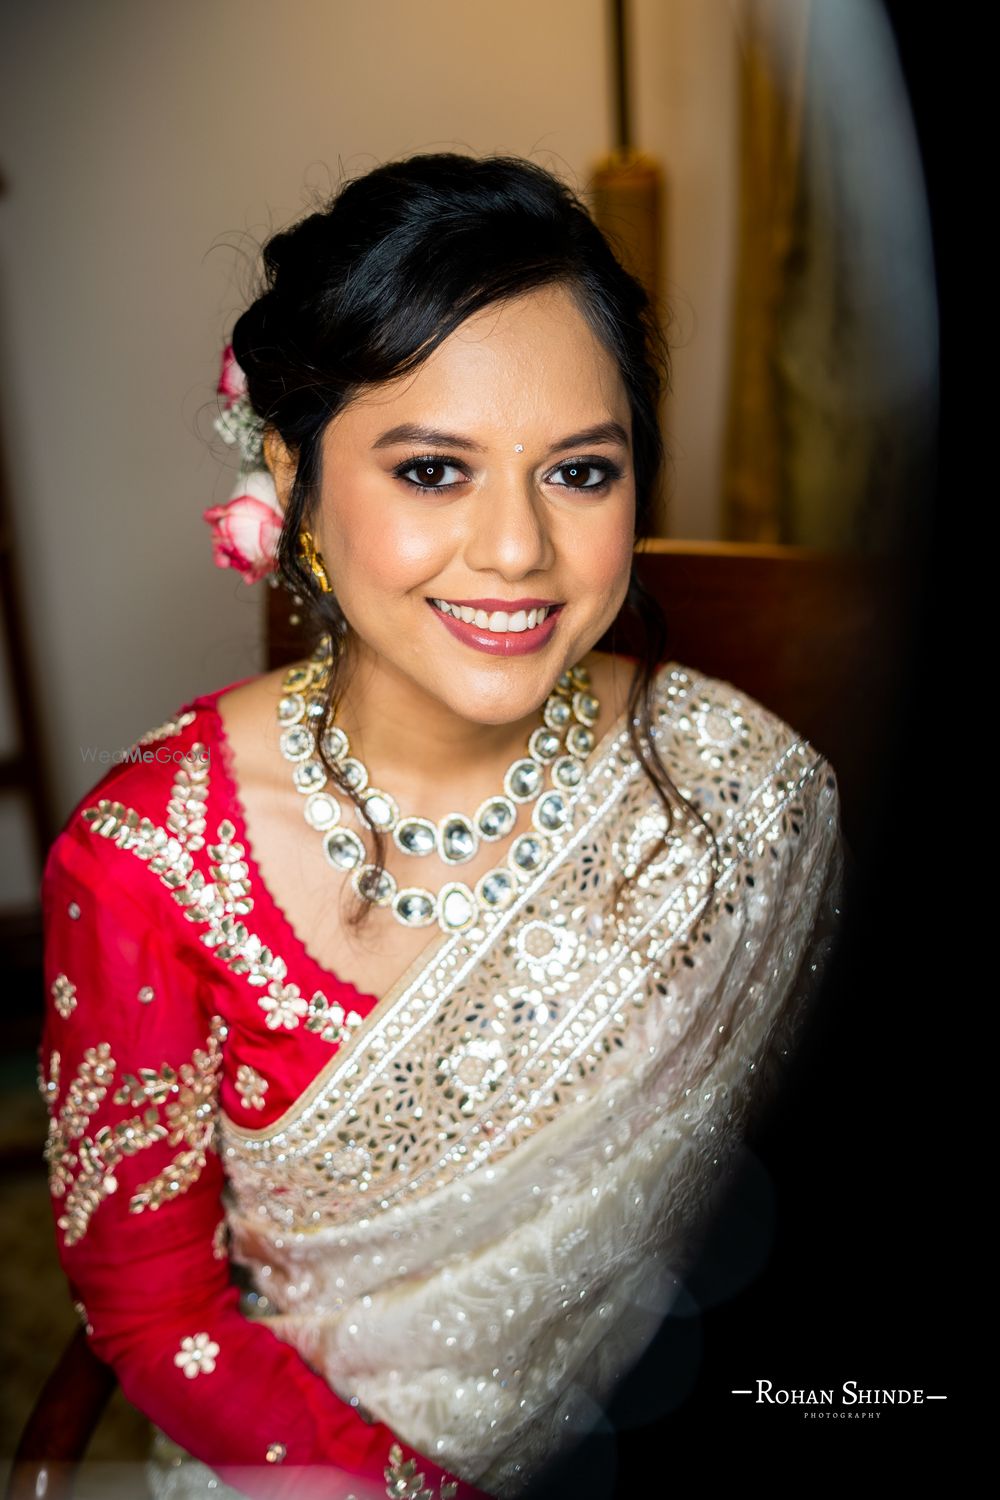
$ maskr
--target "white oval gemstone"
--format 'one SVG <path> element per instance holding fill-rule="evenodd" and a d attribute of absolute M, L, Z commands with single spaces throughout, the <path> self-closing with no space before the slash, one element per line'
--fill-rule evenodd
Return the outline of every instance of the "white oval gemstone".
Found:
<path fill-rule="evenodd" d="M 304 815 L 308 823 L 315 829 L 325 830 L 339 823 L 341 815 L 340 805 L 336 798 L 327 792 L 313 792 L 308 798 L 304 808 Z"/>
<path fill-rule="evenodd" d="M 529 739 L 528 747 L 530 755 L 544 762 L 552 761 L 561 749 L 560 735 L 546 727 L 540 727 L 533 732 Z"/>
<path fill-rule="evenodd" d="M 571 754 L 582 757 L 589 755 L 595 744 L 594 736 L 591 730 L 582 725 L 576 724 L 569 729 L 566 736 L 566 748 Z"/>
<path fill-rule="evenodd" d="M 571 718 L 571 706 L 565 697 L 552 697 L 546 703 L 543 713 L 544 721 L 551 729 L 558 730 L 564 728 Z"/>
<path fill-rule="evenodd" d="M 524 758 L 512 764 L 505 777 L 504 789 L 515 802 L 525 802 L 534 798 L 541 789 L 543 782 L 543 771 L 539 764 L 532 759 Z"/>
<path fill-rule="evenodd" d="M 348 829 L 337 829 L 327 835 L 323 841 L 324 851 L 329 862 L 338 870 L 349 871 L 361 864 L 365 856 L 364 845 L 358 836 Z"/>
<path fill-rule="evenodd" d="M 294 724 L 282 733 L 279 740 L 280 749 L 286 759 L 296 762 L 303 761 L 311 755 L 315 748 L 315 739 L 310 729 L 302 724 Z"/>
<path fill-rule="evenodd" d="M 294 784 L 301 793 L 310 793 L 316 791 L 324 786 L 327 780 L 327 772 L 320 762 L 313 760 L 308 760 L 296 766 L 292 774 Z"/>
<path fill-rule="evenodd" d="M 548 851 L 547 843 L 541 835 L 527 833 L 520 836 L 512 845 L 509 853 L 508 860 L 512 867 L 521 872 L 531 873 L 540 868 L 546 859 Z"/>
<path fill-rule="evenodd" d="M 371 864 L 366 864 L 355 871 L 352 882 L 357 893 L 374 904 L 381 906 L 389 905 L 396 893 L 396 881 L 390 872 L 383 869 L 376 880 L 376 867 Z"/>
<path fill-rule="evenodd" d="M 342 759 L 346 754 L 348 749 L 348 739 L 343 730 L 334 724 L 324 732 L 322 740 L 323 748 L 330 758 L 335 761 Z"/>
<path fill-rule="evenodd" d="M 377 789 L 370 789 L 365 794 L 363 801 L 365 809 L 373 823 L 379 828 L 385 830 L 391 829 L 398 816 L 398 807 L 394 800 L 387 794 Z"/>
<path fill-rule="evenodd" d="M 599 701 L 591 694 L 581 690 L 574 694 L 572 705 L 575 716 L 586 725 L 594 725 L 599 717 Z"/>
<path fill-rule="evenodd" d="M 434 920 L 436 913 L 435 899 L 429 891 L 417 888 L 408 888 L 398 892 L 393 903 L 393 909 L 398 919 L 406 926 L 421 927 L 427 925 Z"/>
<path fill-rule="evenodd" d="M 551 771 L 552 780 L 565 790 L 573 790 L 580 784 L 583 778 L 583 769 L 578 759 L 564 755 L 552 764 Z"/>
<path fill-rule="evenodd" d="M 341 767 L 347 785 L 354 791 L 358 791 L 367 786 L 368 780 L 367 768 L 357 759 L 351 757 L 344 760 Z"/>
<path fill-rule="evenodd" d="M 457 881 L 444 886 L 439 895 L 438 908 L 438 921 L 444 931 L 459 931 L 471 925 L 477 913 L 477 909 L 474 894 L 468 886 Z"/>
<path fill-rule="evenodd" d="M 440 827 L 440 852 L 443 859 L 450 863 L 464 862 L 474 855 L 478 846 L 478 840 L 475 829 L 469 819 L 463 815 L 453 814 L 442 820 Z"/>
<path fill-rule="evenodd" d="M 305 716 L 305 701 L 300 693 L 291 693 L 283 696 L 279 701 L 277 713 L 279 722 L 284 725 L 289 726 L 297 723 Z"/>
<path fill-rule="evenodd" d="M 488 799 L 481 805 L 477 812 L 475 822 L 482 837 L 489 841 L 495 841 L 505 836 L 515 825 L 517 814 L 515 806 L 509 798 L 496 797 Z"/>
<path fill-rule="evenodd" d="M 435 825 L 426 819 L 415 817 L 408 817 L 398 824 L 394 832 L 394 841 L 403 852 L 416 856 L 425 856 L 433 852 L 437 844 L 437 830 Z"/>
<path fill-rule="evenodd" d="M 534 823 L 542 832 L 552 832 L 561 829 L 567 821 L 568 812 L 566 804 L 561 794 L 555 790 L 545 794 L 536 805 L 532 815 Z"/>
<path fill-rule="evenodd" d="M 488 908 L 498 910 L 506 908 L 513 898 L 516 889 L 513 877 L 506 869 L 497 868 L 488 872 L 481 878 L 476 887 L 476 896 L 480 903 Z"/>

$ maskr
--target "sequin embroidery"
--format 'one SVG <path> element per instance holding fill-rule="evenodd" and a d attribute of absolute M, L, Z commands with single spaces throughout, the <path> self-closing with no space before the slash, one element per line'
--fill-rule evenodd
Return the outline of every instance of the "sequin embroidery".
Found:
<path fill-rule="evenodd" d="M 61 1018 L 68 1019 L 77 1006 L 76 987 L 64 973 L 60 973 L 53 982 L 51 986 L 51 993 L 55 1007 Z"/>
<path fill-rule="evenodd" d="M 146 732 L 135 742 L 135 746 L 145 746 L 163 739 L 175 736 L 185 727 L 195 719 L 196 715 L 194 711 L 188 710 L 167 721 L 161 725 Z"/>
<path fill-rule="evenodd" d="M 221 1017 L 213 1016 L 207 1044 L 176 1072 L 168 1065 L 124 1075 L 112 1101 L 117 1105 L 147 1106 L 142 1113 L 100 1127 L 92 1136 L 84 1132 L 112 1084 L 117 1066 L 107 1042 L 87 1049 L 61 1107 L 56 1110 L 53 1091 L 49 1098 L 49 1131 L 44 1153 L 52 1196 L 65 1199 L 64 1211 L 57 1219 L 68 1247 L 82 1240 L 95 1209 L 119 1186 L 114 1171 L 120 1161 L 160 1141 L 185 1147 L 167 1166 L 135 1191 L 128 1206 L 132 1214 L 153 1208 L 187 1190 L 203 1171 L 207 1151 L 214 1148 L 217 1090 L 227 1029 Z"/>
<path fill-rule="evenodd" d="M 261 1110 L 264 1106 L 264 1097 L 268 1089 L 268 1083 L 257 1070 L 246 1064 L 238 1066 L 235 1081 L 235 1088 L 240 1095 L 243 1108 Z"/>
<path fill-rule="evenodd" d="M 210 1374 L 215 1370 L 217 1357 L 220 1351 L 218 1343 L 212 1340 L 206 1332 L 201 1332 L 182 1339 L 179 1352 L 174 1356 L 174 1364 L 181 1369 L 186 1378 L 192 1379 L 202 1374 Z"/>
<path fill-rule="evenodd" d="M 432 1488 L 425 1485 L 423 1472 L 418 1471 L 416 1459 L 412 1458 L 404 1461 L 401 1446 L 394 1442 L 389 1449 L 388 1463 L 384 1471 L 386 1482 L 386 1495 L 404 1500 L 439 1500 L 454 1500 L 458 1486 L 455 1480 L 443 1480 L 438 1488 Z"/>
<path fill-rule="evenodd" d="M 341 1044 L 359 1027 L 363 1019 L 354 1009 L 347 1013 L 318 989 L 307 1001 L 296 984 L 287 982 L 287 965 L 240 920 L 253 909 L 244 847 L 235 837 L 235 825 L 227 818 L 218 823 L 217 842 L 208 845 L 209 875 L 195 867 L 193 855 L 204 847 L 204 804 L 207 797 L 208 761 L 202 742 L 191 744 L 174 778 L 165 828 L 113 799 L 103 798 L 83 810 L 82 817 L 89 830 L 137 856 L 166 885 L 189 921 L 206 924 L 208 930 L 200 935 L 203 944 L 236 974 L 244 975 L 250 985 L 268 989 L 259 1002 L 269 1029 L 294 1029 L 301 1023 L 327 1043 Z"/>

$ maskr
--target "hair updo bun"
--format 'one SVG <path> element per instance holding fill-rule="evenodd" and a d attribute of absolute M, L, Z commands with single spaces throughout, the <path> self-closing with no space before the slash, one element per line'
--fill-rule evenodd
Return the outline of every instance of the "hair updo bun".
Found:
<path fill-rule="evenodd" d="M 347 623 L 333 593 L 321 591 L 298 554 L 299 529 L 309 525 L 319 492 L 322 435 L 327 425 L 360 390 L 409 374 L 468 317 L 488 306 L 544 286 L 562 285 L 573 295 L 584 319 L 615 360 L 631 407 L 637 536 L 646 534 L 665 454 L 657 410 L 670 373 L 668 349 L 643 286 L 628 272 L 571 187 L 539 165 L 518 157 L 432 153 L 390 162 L 346 183 L 323 208 L 271 237 L 264 246 L 261 292 L 236 322 L 231 339 L 255 414 L 279 434 L 297 462 L 277 552 L 277 576 L 304 601 L 318 635 L 346 633 Z M 642 622 L 647 643 L 633 679 L 628 716 L 634 746 L 670 817 L 667 789 L 677 796 L 649 734 L 652 679 L 666 649 L 663 613 L 643 588 L 633 568 L 626 604 Z M 335 765 L 322 756 L 331 778 L 362 808 Z M 376 865 L 381 869 L 385 839 L 361 811 L 376 843 Z M 333 670 L 326 725 L 335 711 L 339 682 Z M 635 736 L 637 706 L 645 751 Z M 362 921 L 368 905 L 362 901 L 352 921 Z"/>

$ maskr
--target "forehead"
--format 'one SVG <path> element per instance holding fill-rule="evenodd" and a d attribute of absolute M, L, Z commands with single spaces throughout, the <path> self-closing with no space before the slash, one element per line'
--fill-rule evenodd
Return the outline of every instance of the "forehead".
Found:
<path fill-rule="evenodd" d="M 489 306 L 467 318 L 413 373 L 364 392 L 329 425 L 362 442 L 398 421 L 430 422 L 447 416 L 449 426 L 476 431 L 483 441 L 489 441 L 491 428 L 505 441 L 515 427 L 517 438 L 548 435 L 553 426 L 563 431 L 611 418 L 630 428 L 627 394 L 614 358 L 591 329 L 572 294 L 563 287 L 550 285 Z"/>

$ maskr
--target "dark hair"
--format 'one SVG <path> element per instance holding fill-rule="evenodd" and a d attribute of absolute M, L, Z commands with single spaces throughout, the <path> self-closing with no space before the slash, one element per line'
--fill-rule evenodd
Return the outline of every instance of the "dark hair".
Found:
<path fill-rule="evenodd" d="M 256 415 L 278 433 L 298 463 L 277 548 L 277 576 L 304 604 L 316 634 L 339 638 L 347 625 L 333 593 L 321 591 L 299 553 L 299 532 L 310 523 L 320 489 L 322 440 L 325 427 L 360 391 L 414 371 L 457 327 L 478 310 L 543 286 L 560 285 L 572 295 L 588 324 L 616 360 L 631 408 L 636 504 L 635 537 L 646 536 L 665 458 L 658 406 L 669 381 L 669 350 L 644 287 L 622 264 L 574 191 L 543 167 L 520 157 L 431 153 L 386 163 L 343 185 L 325 207 L 269 238 L 263 249 L 264 280 L 258 296 L 236 322 L 231 341 Z M 670 797 L 687 806 L 715 842 L 710 826 L 680 794 L 667 773 L 651 733 L 653 680 L 665 656 L 667 625 L 660 607 L 640 582 L 633 564 L 625 605 L 642 623 L 644 644 L 633 673 L 627 711 L 630 743 L 665 810 L 668 833 L 674 821 Z M 323 718 L 315 727 L 318 754 L 332 780 L 358 807 L 374 838 L 378 874 L 383 868 L 385 839 L 320 743 L 343 693 L 335 656 Z M 633 879 L 665 848 L 667 833 L 647 851 Z M 360 898 L 351 924 L 360 925 L 370 905 Z M 613 894 L 621 900 L 625 875 Z"/>

